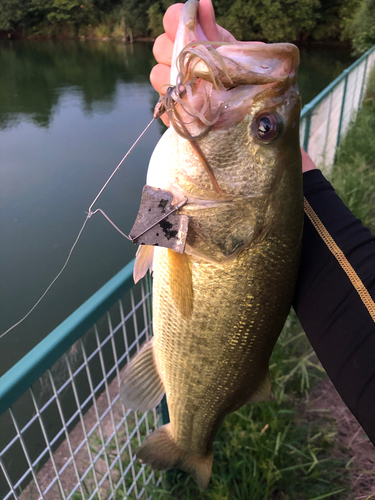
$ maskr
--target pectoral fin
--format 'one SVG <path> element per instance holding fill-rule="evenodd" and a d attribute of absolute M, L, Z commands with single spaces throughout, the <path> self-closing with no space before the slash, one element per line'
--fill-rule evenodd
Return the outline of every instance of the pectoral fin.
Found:
<path fill-rule="evenodd" d="M 136 258 L 134 266 L 133 274 L 134 282 L 137 283 L 140 279 L 144 277 L 148 269 L 152 272 L 153 260 L 154 251 L 154 247 L 150 245 L 143 245 L 138 248 L 136 254 Z"/>
<path fill-rule="evenodd" d="M 159 375 L 154 357 L 153 346 L 153 338 L 146 343 L 125 368 L 120 385 L 120 396 L 125 407 L 144 412 L 155 408 L 160 402 L 165 392 L 164 387 Z"/>
<path fill-rule="evenodd" d="M 191 316 L 193 309 L 193 293 L 192 274 L 189 261 L 189 258 L 187 254 L 181 254 L 169 249 L 168 252 L 169 278 L 171 296 L 174 303 L 181 315 L 185 318 L 187 318 Z"/>

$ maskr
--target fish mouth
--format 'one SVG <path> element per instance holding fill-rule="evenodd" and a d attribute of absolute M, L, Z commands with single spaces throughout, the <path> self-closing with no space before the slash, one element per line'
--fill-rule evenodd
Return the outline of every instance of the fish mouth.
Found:
<path fill-rule="evenodd" d="M 182 10 L 174 46 L 171 69 L 171 82 L 174 87 L 174 101 L 164 102 L 172 127 L 179 135 L 189 140 L 209 175 L 216 191 L 220 193 L 220 188 L 199 144 L 199 140 L 214 128 L 227 130 L 244 119 L 251 109 L 255 110 L 257 105 L 260 110 L 262 96 L 274 94 L 279 100 L 281 96 L 289 102 L 296 102 L 295 96 L 299 100 L 296 80 L 299 61 L 299 50 L 295 45 L 288 43 L 266 44 L 259 42 L 228 42 L 207 40 L 199 23 L 199 0 L 187 0 Z"/>
<path fill-rule="evenodd" d="M 214 127 L 243 119 L 245 109 L 249 109 L 252 99 L 263 91 L 272 87 L 280 93 L 292 87 L 298 92 L 296 84 L 297 69 L 299 64 L 299 50 L 295 45 L 288 43 L 267 44 L 259 42 L 228 42 L 207 40 L 199 23 L 199 0 L 188 0 L 183 7 L 173 50 L 170 80 L 176 89 L 174 103 L 165 106 L 168 112 L 171 123 L 176 132 L 187 139 L 200 139 Z M 175 107 L 176 102 L 180 105 Z"/>
<path fill-rule="evenodd" d="M 295 80 L 299 63 L 299 50 L 295 45 L 288 43 L 267 44 L 259 42 L 225 42 L 217 40 L 208 41 L 199 23 L 199 0 L 188 0 L 183 7 L 177 32 L 174 47 L 171 70 L 171 81 L 173 85 L 177 81 L 180 71 L 180 64 L 183 54 L 187 55 L 188 47 L 193 47 L 195 41 L 196 47 L 203 46 L 210 47 L 209 42 L 213 42 L 211 46 L 216 52 L 216 62 L 215 66 L 220 76 L 222 84 L 227 88 L 234 85 L 249 84 L 264 84 L 277 82 L 287 78 Z M 196 65 L 194 69 L 194 75 L 207 81 L 211 81 L 209 68 L 207 68 L 204 59 L 200 63 L 196 61 Z M 221 74 L 222 64 L 224 62 L 230 78 Z"/>

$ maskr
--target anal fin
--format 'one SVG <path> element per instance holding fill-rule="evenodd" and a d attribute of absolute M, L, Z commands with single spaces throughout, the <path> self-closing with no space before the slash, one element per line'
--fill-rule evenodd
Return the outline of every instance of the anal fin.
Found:
<path fill-rule="evenodd" d="M 253 393 L 252 394 L 248 401 L 248 403 L 257 403 L 271 401 L 273 398 L 271 387 L 271 381 L 269 372 L 268 369 L 265 377 L 262 383 L 258 386 L 257 390 Z"/>
<path fill-rule="evenodd" d="M 153 409 L 160 403 L 165 392 L 164 387 L 159 375 L 154 357 L 153 346 L 153 338 L 146 343 L 125 368 L 122 377 L 120 387 L 120 396 L 125 407 L 144 412 Z"/>
<path fill-rule="evenodd" d="M 169 275 L 170 291 L 173 302 L 182 316 L 188 319 L 191 315 L 193 310 L 193 294 L 192 273 L 189 261 L 189 257 L 186 253 L 180 254 L 168 248 L 168 257 Z"/>
<path fill-rule="evenodd" d="M 170 423 L 159 428 L 147 437 L 135 455 L 143 463 L 150 465 L 155 470 L 166 470 L 172 468 L 179 468 L 192 475 L 197 481 L 202 490 L 206 489 L 210 480 L 214 453 L 210 452 L 206 455 L 199 455 L 181 450 L 175 442 L 171 434 L 171 425 Z"/>
<path fill-rule="evenodd" d="M 136 253 L 136 258 L 134 266 L 133 274 L 134 282 L 137 283 L 140 279 L 144 277 L 149 268 L 152 273 L 153 259 L 154 251 L 154 247 L 150 245 L 140 245 Z"/>

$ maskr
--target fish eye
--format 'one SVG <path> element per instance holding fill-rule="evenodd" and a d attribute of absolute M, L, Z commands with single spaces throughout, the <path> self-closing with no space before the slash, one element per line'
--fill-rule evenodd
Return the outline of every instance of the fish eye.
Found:
<path fill-rule="evenodd" d="M 279 121 L 275 115 L 268 113 L 264 113 L 260 115 L 256 118 L 255 129 L 256 135 L 260 140 L 265 142 L 269 142 L 275 139 L 278 134 L 280 129 L 280 125 Z"/>

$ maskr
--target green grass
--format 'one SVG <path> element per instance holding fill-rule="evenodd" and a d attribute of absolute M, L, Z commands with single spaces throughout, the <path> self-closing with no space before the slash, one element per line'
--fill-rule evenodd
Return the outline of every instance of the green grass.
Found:
<path fill-rule="evenodd" d="M 309 390 L 316 380 L 320 380 L 324 375 L 306 338 L 301 330 L 295 315 L 291 314 L 272 355 L 270 368 L 275 398 L 273 402 L 246 406 L 226 417 L 214 443 L 214 462 L 212 480 L 206 492 L 202 493 L 192 478 L 178 470 L 167 473 L 164 488 L 153 493 L 152 499 L 257 500 L 317 500 L 321 498 L 339 499 L 340 493 L 349 492 L 347 479 L 342 474 L 345 464 L 332 457 L 330 452 L 334 445 L 336 433 L 333 421 L 324 415 L 314 419 L 306 407 L 309 397 Z"/>
<path fill-rule="evenodd" d="M 141 499 L 151 497 L 156 500 L 182 499 L 215 500 L 319 500 L 324 498 L 339 499 L 341 493 L 346 494 L 350 491 L 347 474 L 343 474 L 345 463 L 334 458 L 331 452 L 335 444 L 336 430 L 333 421 L 323 412 L 309 411 L 310 388 L 325 375 L 317 361 L 315 355 L 299 324 L 295 314 L 291 313 L 271 357 L 270 367 L 274 396 L 273 402 L 245 406 L 240 410 L 227 416 L 220 429 L 214 444 L 214 463 L 212 480 L 206 492 L 201 493 L 194 479 L 180 471 L 172 471 L 165 474 L 163 487 L 157 489 L 150 483 Z M 113 497 L 108 479 L 102 485 L 100 498 L 129 499 L 136 498 L 134 489 L 129 496 L 124 495 L 134 481 L 130 472 L 125 478 L 125 489 L 121 484 Z M 94 457 L 103 452 L 100 435 L 96 432 L 90 439 L 90 447 Z M 84 498 L 88 499 L 96 487 L 92 473 L 83 480 Z M 118 458 L 116 446 L 113 439 L 106 450 L 110 465 Z M 117 460 L 111 474 L 114 485 L 119 481 L 121 473 L 120 464 Z M 129 454 L 125 453 L 121 457 L 122 470 L 126 469 L 130 460 Z M 136 434 L 131 441 L 133 453 L 139 445 Z M 146 434 L 146 426 L 144 422 L 139 430 L 143 440 Z M 119 439 L 120 447 L 126 440 L 125 432 L 120 432 Z M 82 495 L 76 491 L 73 500 L 83 500 Z M 134 462 L 136 474 L 142 466 Z M 152 415 L 148 424 L 152 429 Z M 130 428 L 135 425 L 128 421 Z M 152 471 L 146 470 L 146 476 Z"/>
<path fill-rule="evenodd" d="M 371 231 L 375 234 L 375 67 L 369 76 L 368 85 L 362 108 L 357 115 L 356 119 L 352 122 L 347 133 L 338 150 L 336 161 L 330 176 L 330 180 L 343 201 L 350 209 Z"/>
<path fill-rule="evenodd" d="M 155 488 L 152 484 L 146 485 L 144 492 L 141 497 L 139 494 L 144 485 L 142 480 L 142 476 L 136 481 L 137 485 L 137 489 L 133 488 L 128 496 L 127 493 L 135 481 L 131 470 L 124 477 L 124 481 L 121 480 L 122 475 L 131 462 L 129 450 L 131 448 L 133 456 L 139 446 L 138 433 L 143 441 L 147 434 L 147 427 L 151 430 L 155 430 L 153 413 L 147 414 L 148 427 L 144 419 L 139 425 L 138 430 L 130 440 L 130 444 L 127 446 L 119 459 L 115 440 L 113 437 L 105 448 L 105 454 L 102 440 L 99 432 L 95 431 L 91 436 L 89 440 L 89 444 L 93 459 L 96 460 L 95 471 L 98 484 L 104 479 L 100 487 L 100 494 L 95 494 L 92 500 L 106 500 L 110 498 L 113 500 L 134 500 L 138 499 L 145 500 Z M 91 497 L 96 486 L 92 468 L 81 482 L 84 496 L 77 490 L 73 495 L 71 500 L 87 500 Z M 117 437 L 120 449 L 128 440 L 125 430 L 126 429 L 122 428 L 117 431 Z M 130 434 L 136 427 L 136 421 L 132 417 L 128 417 L 127 423 Z M 134 460 L 133 467 L 134 474 L 136 477 L 143 467 L 138 460 Z M 108 473 L 107 462 L 111 468 L 110 479 Z M 114 487 L 118 485 L 117 489 L 114 492 L 111 486 L 111 480 Z M 84 464 L 88 469 L 90 465 L 88 462 Z"/>

